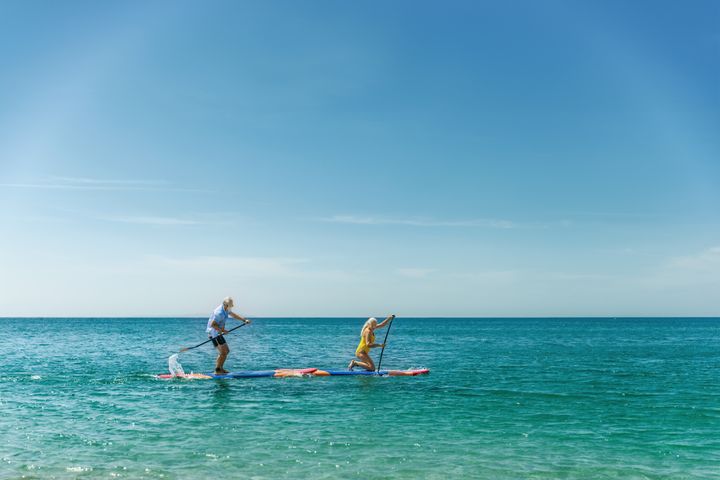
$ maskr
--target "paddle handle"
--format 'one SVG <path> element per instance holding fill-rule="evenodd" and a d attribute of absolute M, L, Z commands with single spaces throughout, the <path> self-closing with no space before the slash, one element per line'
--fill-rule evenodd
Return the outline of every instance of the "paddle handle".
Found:
<path fill-rule="evenodd" d="M 182 353 L 187 351 L 201 346 L 213 340 L 209 339 L 192 347 L 187 347 L 180 350 L 179 353 Z M 242 324 L 237 326 L 227 331 L 226 334 L 228 334 L 233 331 L 246 325 L 248 323 L 244 323 Z"/>
<path fill-rule="evenodd" d="M 381 365 L 385 347 L 390 330 L 390 329 L 395 318 L 394 316 L 390 321 L 390 322 L 387 329 L 385 338 L 383 342 L 383 345 L 377 367 L 376 372 L 379 372 L 380 370 Z"/>

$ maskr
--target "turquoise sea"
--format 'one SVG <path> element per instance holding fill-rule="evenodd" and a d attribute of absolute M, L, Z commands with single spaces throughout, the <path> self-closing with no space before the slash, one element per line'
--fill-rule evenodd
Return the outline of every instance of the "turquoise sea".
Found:
<path fill-rule="evenodd" d="M 397 317 L 392 327 L 382 366 L 389 368 L 428 367 L 432 373 L 419 377 L 354 377 L 212 380 L 157 380 L 153 374 L 166 372 L 168 355 L 204 340 L 205 319 L 0 319 L 0 478 L 58 478 L 281 479 L 395 478 L 412 479 L 720 479 L 720 319 L 416 319 Z M 353 354 L 364 319 L 260 319 L 230 335 L 229 370 L 287 367 L 344 368 Z M 214 351 L 206 346 L 180 355 L 180 361 L 187 372 L 208 370 L 214 361 Z"/>

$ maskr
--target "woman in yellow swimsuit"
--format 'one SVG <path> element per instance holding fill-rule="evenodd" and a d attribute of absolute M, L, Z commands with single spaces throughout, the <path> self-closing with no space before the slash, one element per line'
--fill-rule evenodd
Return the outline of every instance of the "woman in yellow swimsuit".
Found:
<path fill-rule="evenodd" d="M 378 324 L 377 319 L 373 317 L 369 318 L 365 323 L 361 331 L 360 341 L 355 353 L 359 361 L 352 359 L 347 368 L 351 371 L 355 366 L 359 366 L 369 371 L 375 371 L 375 366 L 373 361 L 369 354 L 370 348 L 384 347 L 384 344 L 379 344 L 375 343 L 375 335 L 374 331 L 383 327 L 389 323 L 396 315 L 390 315 L 382 322 Z"/>

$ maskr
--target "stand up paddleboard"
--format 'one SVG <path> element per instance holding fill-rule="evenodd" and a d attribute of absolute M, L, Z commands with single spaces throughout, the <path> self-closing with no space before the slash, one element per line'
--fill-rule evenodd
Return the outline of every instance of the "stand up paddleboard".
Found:
<path fill-rule="evenodd" d="M 308 368 L 304 369 L 282 369 L 258 371 L 242 371 L 230 372 L 226 374 L 215 374 L 211 372 L 203 373 L 193 373 L 176 376 L 169 374 L 160 374 L 155 377 L 162 379 L 182 378 L 185 379 L 228 379 L 247 378 L 270 377 L 284 378 L 291 377 L 324 376 L 415 376 L 429 373 L 429 369 L 397 370 L 366 371 L 362 370 L 321 370 L 314 368 Z"/>
<path fill-rule="evenodd" d="M 429 373 L 429 369 L 398 370 L 384 370 L 376 371 L 354 370 L 353 371 L 347 370 L 320 370 L 318 369 L 310 374 L 314 376 L 349 376 L 353 375 L 374 376 L 415 376 Z"/>
<path fill-rule="evenodd" d="M 242 371 L 230 372 L 226 374 L 216 374 L 212 372 L 200 373 L 193 373 L 177 376 L 170 374 L 163 374 L 157 375 L 157 378 L 164 379 L 180 378 L 191 379 L 226 379 L 245 378 L 268 377 L 277 377 L 281 378 L 292 377 L 300 377 L 309 375 L 318 369 L 312 368 L 304 369 L 282 369 L 259 371 Z"/>

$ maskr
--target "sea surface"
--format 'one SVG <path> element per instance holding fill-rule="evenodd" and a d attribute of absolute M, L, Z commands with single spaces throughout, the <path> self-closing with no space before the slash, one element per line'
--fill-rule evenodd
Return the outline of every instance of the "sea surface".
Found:
<path fill-rule="evenodd" d="M 432 373 L 418 377 L 261 378 L 226 380 L 157 380 L 154 374 L 167 372 L 167 358 L 180 349 L 205 340 L 205 319 L 82 319 L 68 318 L 0 319 L 0 478 L 297 479 L 691 479 L 720 479 L 720 319 L 567 319 L 416 319 L 399 317 L 393 322 L 382 368 L 428 367 Z M 259 319 L 228 336 L 231 352 L 226 365 L 229 370 L 315 367 L 344 368 L 353 354 L 364 318 Z M 207 344 L 178 357 L 186 372 L 211 370 L 216 354 Z"/>

